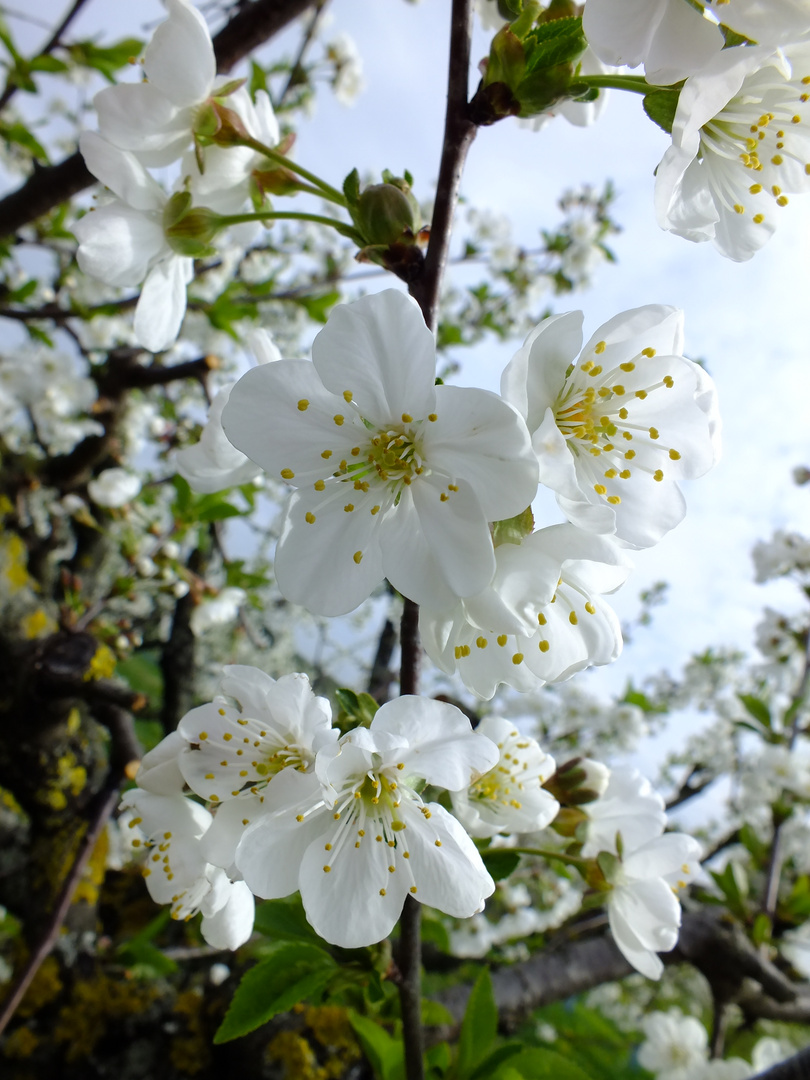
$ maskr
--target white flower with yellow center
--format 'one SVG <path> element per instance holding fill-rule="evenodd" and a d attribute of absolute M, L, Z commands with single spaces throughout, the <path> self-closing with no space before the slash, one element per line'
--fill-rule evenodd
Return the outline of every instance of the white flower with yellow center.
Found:
<path fill-rule="evenodd" d="M 498 763 L 466 789 L 452 794 L 453 811 L 471 836 L 489 838 L 501 833 L 521 833 L 538 831 L 552 822 L 559 809 L 558 801 L 541 786 L 556 770 L 555 760 L 543 751 L 535 740 L 519 732 L 511 721 L 500 717 L 487 716 L 478 725 L 477 731 L 494 742 L 500 753 Z"/>
<path fill-rule="evenodd" d="M 758 47 L 726 49 L 700 74 L 686 81 L 680 95 L 672 130 L 673 145 L 667 150 L 657 170 L 655 197 L 657 218 L 660 226 L 694 242 L 712 240 L 722 255 L 737 261 L 747 260 L 769 240 L 790 194 L 810 191 L 810 43 L 805 42 L 774 51 Z"/>
<path fill-rule="evenodd" d="M 683 356 L 683 312 L 660 305 L 649 305 L 619 314 L 599 328 L 577 357 L 582 342 L 582 312 L 574 312 L 547 318 L 530 334 L 503 373 L 501 391 L 526 419 L 540 466 L 540 482 L 555 490 L 559 506 L 572 523 L 591 532 L 612 534 L 634 548 L 650 547 L 683 519 L 686 504 L 676 480 L 703 475 L 717 460 L 719 424 L 714 386 L 706 372 Z"/>
<path fill-rule="evenodd" d="M 133 846 L 146 848 L 143 872 L 150 895 L 156 903 L 171 905 L 171 918 L 187 920 L 202 912 L 201 930 L 206 942 L 217 948 L 236 949 L 251 936 L 254 917 L 254 899 L 247 885 L 242 880 L 233 880 L 223 869 L 208 862 L 200 843 L 213 821 L 211 814 L 197 803 L 180 795 L 163 795 L 136 788 L 124 794 L 120 808 L 126 812 L 127 824 L 135 835 Z"/>
<path fill-rule="evenodd" d="M 484 699 L 492 698 L 499 683 L 505 683 L 524 693 L 546 683 L 561 681 L 588 666 L 610 663 L 617 658 L 623 646 L 618 618 L 600 594 L 614 591 L 624 583 L 631 566 L 622 552 L 607 538 L 593 536 L 570 525 L 557 525 L 530 534 L 520 543 L 502 543 L 495 549 L 496 572 L 490 585 L 477 595 L 444 607 L 428 604 L 420 610 L 420 632 L 426 653 L 441 670 L 451 675 L 457 670 L 468 689 Z"/>
<path fill-rule="evenodd" d="M 425 803 L 417 792 L 423 781 L 452 791 L 462 789 L 495 765 L 499 753 L 492 741 L 472 731 L 468 719 L 452 705 L 407 695 L 381 706 L 368 729 L 358 728 L 318 752 L 314 775 L 304 775 L 305 787 L 293 784 L 296 773 L 285 769 L 267 789 L 261 814 L 244 832 L 236 852 L 236 865 L 256 896 L 278 899 L 299 889 L 307 918 L 318 934 L 330 942 L 350 949 L 371 944 L 389 935 L 408 896 L 461 919 L 476 913 L 495 886 L 470 838 L 456 819 L 437 803 Z"/>
<path fill-rule="evenodd" d="M 280 772 L 290 769 L 300 774 L 312 771 L 317 750 L 323 745 L 338 738 L 338 731 L 331 726 L 331 710 L 327 699 L 314 696 L 307 675 L 298 673 L 285 675 L 276 680 L 254 667 L 233 665 L 225 667 L 214 701 L 193 709 L 180 720 L 177 731 L 186 743 L 178 758 L 178 766 L 187 784 L 199 796 L 213 804 L 259 796 Z"/>
<path fill-rule="evenodd" d="M 479 389 L 435 385 L 435 345 L 416 304 L 400 292 L 389 290 L 334 309 L 312 346 L 313 361 L 283 360 L 248 371 L 234 387 L 221 419 L 230 442 L 268 472 L 295 487 L 276 552 L 275 571 L 281 593 L 315 613 L 338 616 L 355 608 L 385 576 L 404 595 L 417 603 L 472 595 L 487 586 L 496 568 L 487 522 L 518 515 L 536 494 L 537 470 L 526 427 L 516 410 L 496 395 Z"/>

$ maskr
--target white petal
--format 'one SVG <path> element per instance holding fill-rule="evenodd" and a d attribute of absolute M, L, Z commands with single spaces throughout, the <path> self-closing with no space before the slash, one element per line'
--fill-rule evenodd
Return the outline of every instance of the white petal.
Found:
<path fill-rule="evenodd" d="M 404 776 L 413 775 L 451 791 L 463 789 L 498 762 L 498 749 L 491 740 L 472 731 L 468 718 L 456 707 L 447 703 L 419 697 L 407 695 L 385 703 L 376 714 L 371 725 L 372 734 L 383 731 L 404 736 L 409 744 L 401 759 L 405 765 Z"/>
<path fill-rule="evenodd" d="M 350 390 L 363 415 L 378 426 L 399 421 L 402 412 L 421 420 L 434 411 L 435 346 L 433 336 L 426 326 L 420 310 L 413 300 L 397 290 L 387 290 L 332 309 L 326 326 L 315 338 L 312 348 L 313 362 L 327 389 L 338 395 Z"/>
<path fill-rule="evenodd" d="M 72 227 L 79 242 L 77 257 L 80 268 L 89 275 L 114 286 L 135 286 L 143 281 L 153 260 L 166 249 L 161 224 L 152 215 L 133 209 L 121 202 L 115 202 L 88 213 Z"/>
<path fill-rule="evenodd" d="M 647 81 L 661 85 L 670 85 L 704 69 L 710 61 L 723 47 L 723 37 L 717 25 L 680 0 L 669 0 L 665 7 L 662 18 L 657 27 L 645 59 L 645 72 Z"/>
<path fill-rule="evenodd" d="M 173 255 L 166 258 L 150 270 L 144 282 L 135 313 L 134 330 L 137 341 L 151 352 L 159 352 L 169 347 L 176 339 L 185 315 L 187 298 L 186 286 L 193 273 L 193 261 L 189 258 Z"/>
<path fill-rule="evenodd" d="M 138 155 L 143 164 L 154 167 L 170 164 L 179 157 L 191 140 L 191 117 L 188 110 L 177 109 L 154 84 L 144 82 L 136 84 L 121 84 L 101 90 L 94 99 L 101 135 L 115 146 Z"/>
<path fill-rule="evenodd" d="M 202 936 L 208 944 L 215 948 L 235 950 L 247 941 L 252 933 L 255 914 L 255 902 L 253 896 L 245 882 L 237 881 L 231 884 L 228 900 L 215 914 L 203 917 L 201 925 Z"/>
<path fill-rule="evenodd" d="M 94 132 L 82 132 L 79 143 L 81 153 L 90 172 L 129 206 L 142 211 L 162 211 L 166 201 L 166 196 L 161 188 L 133 155 L 114 146 Z"/>
<path fill-rule="evenodd" d="M 175 731 L 166 736 L 158 745 L 144 755 L 137 773 L 136 781 L 139 787 L 158 795 L 170 795 L 183 793 L 184 779 L 178 765 L 179 756 L 186 746 L 186 741 L 179 732 Z"/>
<path fill-rule="evenodd" d="M 530 432 L 535 432 L 545 417 L 547 409 L 553 406 L 562 386 L 568 365 L 574 361 L 581 348 L 583 313 L 578 311 L 549 317 L 541 322 L 531 333 L 504 370 L 501 380 L 501 393 L 505 400 L 514 405 L 525 419 Z"/>
<path fill-rule="evenodd" d="M 144 67 L 150 81 L 170 99 L 174 105 L 181 107 L 200 103 L 209 96 L 216 73 L 216 64 L 210 35 L 205 20 L 199 11 L 185 0 L 166 0 L 170 15 L 156 30 L 144 54 Z"/>
<path fill-rule="evenodd" d="M 535 497 L 537 485 L 537 466 L 532 453 L 529 433 L 517 410 L 497 395 L 480 389 L 442 386 L 436 389 L 436 422 L 427 424 L 423 437 L 424 454 L 431 467 L 471 483 L 488 521 L 504 520 L 521 513 Z"/>

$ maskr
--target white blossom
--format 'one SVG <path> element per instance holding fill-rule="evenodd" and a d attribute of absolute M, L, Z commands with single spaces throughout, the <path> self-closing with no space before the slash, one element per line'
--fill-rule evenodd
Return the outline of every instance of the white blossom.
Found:
<path fill-rule="evenodd" d="M 229 586 L 221 589 L 216 596 L 203 599 L 201 603 L 192 610 L 190 617 L 190 626 L 194 635 L 198 637 L 214 627 L 224 625 L 235 620 L 241 605 L 245 602 L 246 594 L 242 588 Z"/>
<path fill-rule="evenodd" d="M 622 849 L 630 852 L 661 835 L 666 825 L 666 815 L 663 798 L 653 789 L 650 783 L 638 770 L 625 767 L 614 767 L 610 771 L 607 785 L 599 798 L 580 807 L 588 818 L 582 853 L 584 857 L 595 857 L 601 850 L 618 855 L 619 848 L 617 833 L 621 836 Z"/>
<path fill-rule="evenodd" d="M 529 336 L 503 372 L 501 391 L 526 418 L 540 465 L 540 482 L 556 491 L 558 504 L 572 523 L 590 532 L 613 533 L 628 545 L 639 548 L 652 546 L 685 516 L 685 502 L 676 480 L 703 475 L 716 461 L 719 451 L 719 423 L 714 385 L 704 370 L 683 356 L 683 315 L 677 309 L 653 304 L 619 314 L 599 328 L 581 351 L 583 315 L 578 311 L 545 319 Z"/>
<path fill-rule="evenodd" d="M 236 864 L 255 894 L 265 898 L 283 897 L 299 889 L 309 923 L 324 940 L 349 948 L 371 944 L 386 937 L 396 923 L 406 896 L 463 919 L 476 913 L 495 887 L 476 849 L 460 824 L 439 803 L 424 803 L 417 791 L 421 781 L 458 791 L 495 764 L 499 751 L 488 739 L 471 731 L 469 721 L 454 707 L 434 700 L 405 696 L 382 705 L 368 729 L 357 728 L 317 753 L 314 775 L 284 769 L 267 788 L 259 817 L 247 826 L 236 852 Z"/>
<path fill-rule="evenodd" d="M 543 751 L 535 740 L 519 732 L 511 721 L 495 716 L 486 716 L 478 726 L 477 731 L 495 743 L 500 753 L 497 764 L 468 787 L 452 795 L 453 811 L 472 837 L 488 838 L 500 833 L 534 832 L 546 827 L 554 819 L 559 809 L 558 801 L 541 786 L 554 773 L 556 766 L 554 759 Z"/>
<path fill-rule="evenodd" d="M 536 493 L 536 468 L 525 426 L 514 409 L 489 391 L 436 385 L 434 340 L 414 302 L 398 291 L 390 290 L 335 308 L 313 344 L 313 361 L 283 360 L 251 370 L 235 385 L 221 419 L 229 440 L 268 473 L 295 486 L 276 551 L 275 572 L 282 594 L 318 614 L 345 614 L 361 603 L 384 577 L 414 602 L 474 594 L 489 583 L 496 565 L 487 522 L 520 514 Z"/>
<path fill-rule="evenodd" d="M 659 226 L 695 242 L 711 240 L 723 255 L 736 261 L 746 261 L 769 240 L 790 194 L 810 191 L 810 136 L 806 104 L 810 87 L 810 43 L 805 42 L 772 52 L 760 47 L 726 49 L 700 74 L 688 80 L 681 91 L 672 129 L 673 144 L 665 153 L 656 173 L 655 203 Z"/>
<path fill-rule="evenodd" d="M 500 682 L 524 691 L 540 684 L 564 680 L 585 667 L 613 662 L 620 653 L 622 642 L 618 618 L 600 594 L 615 591 L 624 581 L 631 567 L 618 548 L 605 538 L 595 537 L 567 524 L 534 531 L 520 543 L 502 543 L 495 549 L 496 569 L 492 582 L 482 592 L 442 609 L 429 599 L 420 610 L 420 628 L 426 652 L 440 669 L 450 674 L 457 670 L 466 686 L 482 698 L 491 698 Z"/>
<path fill-rule="evenodd" d="M 97 505 L 107 508 L 121 508 L 136 498 L 141 489 L 141 481 L 135 474 L 124 468 L 118 467 L 112 467 L 104 470 L 88 482 L 88 493 L 90 497 Z"/>
<path fill-rule="evenodd" d="M 708 1059 L 708 1036 L 705 1026 L 694 1017 L 684 1015 L 678 1010 L 673 1009 L 665 1013 L 656 1011 L 644 1017 L 642 1024 L 645 1038 L 639 1049 L 638 1056 L 639 1064 L 656 1075 L 656 1080 L 693 1080 L 699 1070 Z"/>

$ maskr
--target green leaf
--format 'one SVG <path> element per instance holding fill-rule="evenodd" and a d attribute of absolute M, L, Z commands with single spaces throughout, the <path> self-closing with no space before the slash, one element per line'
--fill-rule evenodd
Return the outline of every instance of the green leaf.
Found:
<path fill-rule="evenodd" d="M 679 98 L 680 90 L 662 89 L 656 89 L 646 94 L 643 99 L 643 107 L 648 116 L 667 133 L 671 135 Z"/>
<path fill-rule="evenodd" d="M 7 124 L 0 124 L 0 137 L 6 141 L 18 145 L 27 151 L 35 158 L 46 164 L 49 160 L 47 152 L 42 145 L 22 123 L 18 122 Z"/>
<path fill-rule="evenodd" d="M 534 528 L 534 517 L 530 506 L 524 511 L 515 517 L 495 522 L 492 526 L 493 543 L 496 548 L 505 543 L 520 545 L 525 538 L 531 534 Z"/>
<path fill-rule="evenodd" d="M 477 1067 L 472 1075 L 471 1080 L 488 1080 L 495 1075 L 499 1067 L 524 1049 L 524 1044 L 520 1041 L 510 1041 L 497 1046 Z"/>
<path fill-rule="evenodd" d="M 576 1064 L 555 1051 L 540 1048 L 525 1050 L 520 1054 L 510 1058 L 507 1069 L 516 1071 L 524 1080 L 592 1080 L 591 1076 Z"/>
<path fill-rule="evenodd" d="M 437 917 L 430 914 L 430 909 L 425 908 L 423 912 L 422 919 L 422 939 L 424 943 L 431 944 L 444 953 L 450 954 L 450 938 L 444 923 Z"/>
<path fill-rule="evenodd" d="M 340 299 L 340 292 L 333 290 L 329 292 L 316 297 L 299 297 L 297 301 L 307 312 L 310 318 L 319 323 L 326 323 L 329 311 Z"/>
<path fill-rule="evenodd" d="M 227 519 L 233 517 L 242 515 L 242 511 L 231 504 L 223 501 L 216 504 L 205 507 L 201 509 L 198 515 L 198 521 L 207 523 Z"/>
<path fill-rule="evenodd" d="M 355 167 L 345 178 L 343 184 L 343 193 L 347 202 L 350 207 L 356 204 L 359 198 L 360 192 L 360 180 L 358 171 Z"/>
<path fill-rule="evenodd" d="M 116 668 L 116 673 L 125 679 L 134 692 L 144 694 L 149 700 L 152 713 L 163 696 L 163 676 L 155 651 L 137 651 L 127 658 L 119 661 Z"/>
<path fill-rule="evenodd" d="M 363 1051 L 379 1080 L 399 1080 L 404 1074 L 404 1050 L 401 1042 L 393 1038 L 376 1022 L 360 1015 L 352 1010 L 348 1010 L 348 1017 Z"/>
<path fill-rule="evenodd" d="M 747 694 L 738 694 L 739 699 L 749 714 L 767 729 L 771 730 L 772 720 L 770 711 L 766 703 L 762 700 L 753 695 Z"/>
<path fill-rule="evenodd" d="M 436 1069 L 443 1074 L 447 1072 L 451 1062 L 451 1053 L 449 1045 L 444 1041 L 433 1046 L 426 1052 L 425 1059 L 427 1065 L 432 1068 Z"/>
<path fill-rule="evenodd" d="M 105 47 L 100 47 L 90 40 L 74 43 L 66 47 L 71 58 L 77 65 L 97 70 L 110 82 L 114 82 L 115 73 L 138 57 L 143 48 L 143 42 L 135 38 L 126 38 Z"/>
<path fill-rule="evenodd" d="M 742 865 L 734 861 L 730 861 L 721 873 L 710 871 L 711 876 L 722 893 L 728 907 L 735 914 L 744 919 L 747 917 L 747 908 L 746 901 L 749 891 L 747 875 Z"/>
<path fill-rule="evenodd" d="M 279 942 L 263 960 L 245 974 L 238 987 L 223 1021 L 213 1038 L 216 1045 L 242 1036 L 259 1027 L 279 1013 L 287 1011 L 302 1000 L 323 990 L 339 968 L 330 955 L 318 946 L 301 942 Z"/>
<path fill-rule="evenodd" d="M 527 52 L 527 73 L 563 64 L 568 64 L 578 59 L 586 47 L 586 41 L 582 31 L 582 20 L 578 17 L 556 19 L 537 25 L 523 42 Z"/>
<path fill-rule="evenodd" d="M 487 869 L 495 882 L 506 879 L 516 869 L 520 862 L 521 856 L 507 849 L 486 849 L 480 853 Z"/>
<path fill-rule="evenodd" d="M 459 1038 L 456 1077 L 460 1080 L 466 1080 L 471 1077 L 486 1055 L 496 1035 L 498 1015 L 489 970 L 485 967 L 481 972 L 472 989 L 462 1024 Z"/>
<path fill-rule="evenodd" d="M 256 94 L 259 90 L 268 92 L 266 74 L 263 68 L 251 59 L 250 70 L 250 77 L 248 87 L 251 99 L 255 101 Z"/>
<path fill-rule="evenodd" d="M 29 63 L 30 70 L 56 74 L 65 72 L 69 70 L 68 65 L 57 58 L 49 54 L 45 54 L 33 58 Z"/>
<path fill-rule="evenodd" d="M 256 930 L 269 937 L 281 940 L 302 940 L 315 943 L 319 940 L 306 918 L 300 898 L 297 894 L 281 900 L 270 900 L 259 904 L 256 909 L 254 926 Z"/>

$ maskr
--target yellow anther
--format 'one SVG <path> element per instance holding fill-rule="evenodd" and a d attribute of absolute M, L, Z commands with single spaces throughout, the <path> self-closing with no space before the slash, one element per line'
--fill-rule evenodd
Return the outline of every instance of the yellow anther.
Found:
<path fill-rule="evenodd" d="M 344 511 L 347 512 L 352 512 L 354 509 L 354 504 L 350 503 L 349 503 L 344 506 Z"/>
<path fill-rule="evenodd" d="M 781 165 L 783 162 L 783 158 L 780 154 L 775 154 L 771 159 L 771 163 L 777 166 Z"/>
<path fill-rule="evenodd" d="M 344 400 L 348 403 L 352 402 L 353 395 L 350 390 L 345 390 L 343 393 Z"/>
<path fill-rule="evenodd" d="M 752 219 L 754 223 L 759 224 L 763 223 L 764 219 L 764 214 L 757 214 Z"/>
<path fill-rule="evenodd" d="M 404 424 L 413 423 L 413 418 L 410 414 L 406 413 L 401 413 L 401 419 Z"/>
<path fill-rule="evenodd" d="M 733 208 L 735 212 L 741 216 L 744 212 L 744 207 L 740 204 L 736 203 Z"/>
<path fill-rule="evenodd" d="M 488 640 L 482 636 L 479 636 L 476 640 L 476 646 L 480 649 L 486 648 L 488 644 Z"/>
<path fill-rule="evenodd" d="M 568 618 L 571 625 L 577 625 L 578 621 L 577 615 L 573 610 L 569 614 Z"/>
<path fill-rule="evenodd" d="M 791 122 L 794 124 L 799 124 L 801 121 L 801 116 L 797 114 L 791 118 Z"/>
<path fill-rule="evenodd" d="M 360 447 L 353 447 L 351 450 L 351 455 L 357 457 L 360 453 Z"/>
<path fill-rule="evenodd" d="M 333 418 L 334 422 L 337 426 L 342 426 L 344 422 L 344 416 L 340 414 L 336 414 Z"/>
<path fill-rule="evenodd" d="M 206 732 L 200 732 L 198 737 L 200 741 L 205 741 L 208 737 L 208 733 Z"/>
<path fill-rule="evenodd" d="M 674 449 L 669 449 L 669 456 L 671 460 L 676 461 L 680 459 L 681 457 L 680 453 Z"/>
<path fill-rule="evenodd" d="M 371 508 L 370 512 L 372 516 L 376 515 L 379 511 L 380 510 L 380 506 L 379 505 L 375 505 L 375 506 Z"/>
<path fill-rule="evenodd" d="M 773 185 L 771 189 L 773 196 L 779 196 L 783 190 L 778 185 Z"/>
<path fill-rule="evenodd" d="M 631 477 L 631 470 L 627 469 L 619 471 L 619 477 L 623 479 L 627 479 Z"/>
<path fill-rule="evenodd" d="M 222 735 L 223 741 L 231 741 L 233 737 L 231 733 L 226 733 Z"/>
<path fill-rule="evenodd" d="M 636 390 L 635 393 L 635 397 L 641 399 L 639 400 L 644 400 L 647 396 L 647 391 L 643 390 Z"/>
<path fill-rule="evenodd" d="M 323 865 L 323 873 L 327 873 L 331 872 L 331 866 L 327 865 Z"/>
<path fill-rule="evenodd" d="M 516 666 L 523 662 L 524 656 L 522 653 L 518 652 L 512 656 L 512 663 Z"/>
<path fill-rule="evenodd" d="M 594 352 L 597 354 L 600 354 L 604 352 L 606 347 L 606 341 L 599 341 L 594 348 Z"/>
<path fill-rule="evenodd" d="M 618 396 L 621 396 L 625 394 L 625 390 L 624 386 L 620 384 L 617 384 L 612 387 L 614 393 Z"/>
<path fill-rule="evenodd" d="M 609 468 L 604 474 L 605 478 L 612 479 L 617 476 L 617 470 L 613 468 Z"/>
<path fill-rule="evenodd" d="M 589 376 L 595 377 L 602 373 L 603 369 L 601 365 L 596 365 L 591 368 L 588 372 Z"/>
<path fill-rule="evenodd" d="M 656 354 L 656 349 L 649 347 L 642 350 L 640 354 L 652 359 Z"/>
<path fill-rule="evenodd" d="M 449 497 L 444 491 L 440 495 L 440 501 L 444 502 L 448 501 Z"/>
<path fill-rule="evenodd" d="M 437 847 L 441 847 L 442 845 L 440 840 L 436 839 L 433 844 Z"/>
<path fill-rule="evenodd" d="M 305 521 L 311 524 L 316 522 L 316 516 L 311 512 L 307 512 L 305 515 Z"/>
<path fill-rule="evenodd" d="M 547 624 L 547 620 L 545 615 L 541 612 L 537 615 L 538 625 L 543 626 Z"/>
<path fill-rule="evenodd" d="M 672 376 L 667 375 L 662 380 L 664 384 L 667 388 L 672 388 L 674 385 L 674 380 Z"/>
<path fill-rule="evenodd" d="M 410 887 L 409 891 L 412 895 L 417 893 L 417 888 L 415 885 Z"/>
<path fill-rule="evenodd" d="M 749 191 L 752 194 L 756 194 L 760 193 L 763 189 L 761 184 L 757 183 L 750 186 Z"/>
<path fill-rule="evenodd" d="M 506 645 L 507 641 L 507 635 L 503 634 L 497 637 L 497 641 L 498 645 L 502 647 Z"/>
<path fill-rule="evenodd" d="M 307 399 L 300 399 L 297 404 L 298 410 L 302 412 L 306 411 L 310 403 Z"/>
<path fill-rule="evenodd" d="M 649 435 L 651 439 L 656 440 L 661 436 L 657 428 L 653 427 L 649 427 Z"/>
<path fill-rule="evenodd" d="M 359 565 L 361 561 L 363 556 L 361 551 L 356 551 L 353 556 L 353 561 Z"/>
<path fill-rule="evenodd" d="M 326 460 L 328 460 L 332 455 L 333 451 L 331 450 L 326 450 L 321 453 L 321 457 Z"/>
<path fill-rule="evenodd" d="M 664 475 L 662 470 L 659 469 L 654 472 L 653 477 L 654 480 L 659 482 L 663 480 Z"/>
<path fill-rule="evenodd" d="M 432 413 L 428 415 L 428 420 L 431 422 L 435 422 L 437 419 L 437 414 L 433 413 Z"/>
<path fill-rule="evenodd" d="M 585 611 L 592 615 L 596 613 L 596 608 L 592 602 L 588 601 L 585 605 Z"/>
<path fill-rule="evenodd" d="M 317 491 L 323 491 L 325 488 L 325 484 L 324 480 L 320 479 L 314 483 L 314 489 Z"/>
<path fill-rule="evenodd" d="M 620 496 L 616 495 L 612 495 L 607 497 L 607 502 L 613 505 L 618 505 L 621 501 Z"/>
<path fill-rule="evenodd" d="M 295 475 L 292 469 L 288 468 L 283 468 L 280 473 L 281 477 L 286 480 L 290 480 L 294 478 Z"/>
<path fill-rule="evenodd" d="M 620 369 L 625 372 L 629 373 L 635 370 L 635 364 L 632 362 L 626 362 L 619 365 Z"/>
<path fill-rule="evenodd" d="M 550 647 L 550 643 L 544 639 L 539 642 L 539 650 L 544 653 L 548 651 Z"/>
<path fill-rule="evenodd" d="M 604 485 L 600 484 L 594 484 L 594 491 L 599 495 L 604 495 L 607 493 L 607 489 Z"/>
<path fill-rule="evenodd" d="M 619 415 L 620 419 L 625 420 L 627 419 L 629 414 L 626 408 L 622 407 L 619 411 Z"/>
<path fill-rule="evenodd" d="M 789 200 L 787 196 L 781 195 L 776 201 L 778 206 L 784 206 L 788 205 Z"/>

